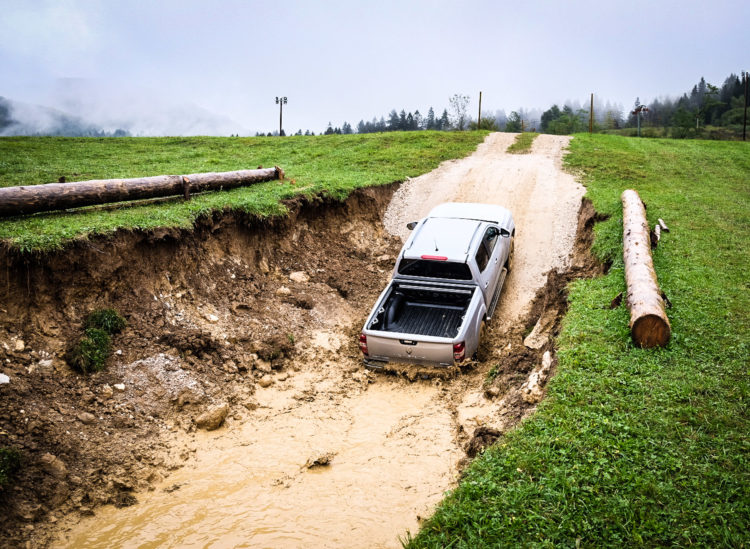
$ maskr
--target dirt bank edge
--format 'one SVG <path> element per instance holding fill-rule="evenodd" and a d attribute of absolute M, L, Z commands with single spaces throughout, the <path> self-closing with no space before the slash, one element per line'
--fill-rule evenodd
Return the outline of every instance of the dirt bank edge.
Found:
<path fill-rule="evenodd" d="M 52 524 L 70 511 L 86 515 L 102 504 L 128 505 L 134 503 L 133 493 L 149 486 L 187 459 L 184 448 L 174 444 L 174 434 L 194 428 L 193 418 L 205 407 L 228 401 L 233 410 L 252 409 L 255 385 L 266 374 L 284 368 L 284 360 L 295 352 L 295 342 L 307 315 L 313 314 L 318 292 L 344 296 L 359 308 L 360 301 L 381 286 L 386 270 L 371 267 L 392 260 L 399 243 L 378 230 L 382 214 L 398 184 L 358 189 L 342 202 L 323 196 L 287 201 L 288 215 L 264 220 L 238 212 L 216 212 L 200 219 L 192 230 L 127 231 L 74 242 L 65 250 L 40 254 L 19 254 L 6 248 L 0 251 L 0 288 L 2 316 L 0 322 L 0 371 L 10 377 L 10 383 L 0 385 L 0 447 L 20 448 L 23 464 L 13 483 L 0 492 L 0 531 L 9 546 L 46 545 Z M 65 349 L 80 332 L 83 319 L 91 310 L 111 305 L 125 315 L 129 327 L 112 341 L 114 354 L 106 371 L 85 377 L 74 374 L 62 360 Z M 197 393 L 187 381 L 172 394 L 144 381 L 151 392 L 125 398 L 119 364 L 137 364 L 147 377 L 151 364 L 140 359 L 155 360 L 186 379 L 206 381 Z M 290 273 L 305 273 L 314 289 L 306 293 L 304 284 L 290 280 Z M 180 365 L 173 367 L 171 357 L 179 357 Z"/>

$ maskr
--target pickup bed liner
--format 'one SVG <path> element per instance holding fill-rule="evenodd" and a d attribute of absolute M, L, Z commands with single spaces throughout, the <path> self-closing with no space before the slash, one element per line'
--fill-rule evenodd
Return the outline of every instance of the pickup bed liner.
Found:
<path fill-rule="evenodd" d="M 472 295 L 471 291 L 460 291 L 425 289 L 406 286 L 401 286 L 394 289 L 377 315 L 370 324 L 369 329 L 390 332 L 451 338 L 458 334 Z"/>

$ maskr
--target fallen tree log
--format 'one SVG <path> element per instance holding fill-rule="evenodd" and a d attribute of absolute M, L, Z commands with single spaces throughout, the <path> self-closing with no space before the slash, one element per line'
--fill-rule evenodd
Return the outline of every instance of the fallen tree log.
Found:
<path fill-rule="evenodd" d="M 278 167 L 271 168 L 212 173 L 203 173 L 187 175 L 166 175 L 128 179 L 93 180 L 67 183 L 54 183 L 0 188 L 0 216 L 9 216 L 124 201 L 180 195 L 189 198 L 190 194 L 207 190 L 228 189 L 276 179 L 284 179 L 284 172 Z"/>
<path fill-rule="evenodd" d="M 650 235 L 644 206 L 637 192 L 633 190 L 625 190 L 621 196 L 623 207 L 623 254 L 627 292 L 627 304 L 630 311 L 630 329 L 633 340 L 638 346 L 646 348 L 666 345 L 671 335 L 671 327 L 666 314 L 665 304 L 657 280 L 650 249 Z"/>

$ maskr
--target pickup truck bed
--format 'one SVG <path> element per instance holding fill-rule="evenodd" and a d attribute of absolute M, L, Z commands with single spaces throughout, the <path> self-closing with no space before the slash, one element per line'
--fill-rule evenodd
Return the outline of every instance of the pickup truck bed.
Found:
<path fill-rule="evenodd" d="M 384 304 L 370 323 L 369 329 L 378 331 L 452 338 L 457 336 L 473 293 L 470 289 L 438 289 L 407 284 L 395 284 Z"/>

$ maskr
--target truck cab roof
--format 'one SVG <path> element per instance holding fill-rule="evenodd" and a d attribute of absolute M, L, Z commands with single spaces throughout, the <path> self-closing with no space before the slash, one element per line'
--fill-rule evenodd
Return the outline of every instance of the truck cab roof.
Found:
<path fill-rule="evenodd" d="M 439 258 L 446 261 L 465 262 L 474 245 L 474 241 L 481 238 L 482 229 L 489 223 L 496 224 L 512 233 L 514 228 L 511 213 L 503 207 L 485 204 L 465 203 L 445 203 L 436 207 L 417 226 L 404 247 L 404 258 L 413 259 L 421 258 L 426 259 Z"/>

